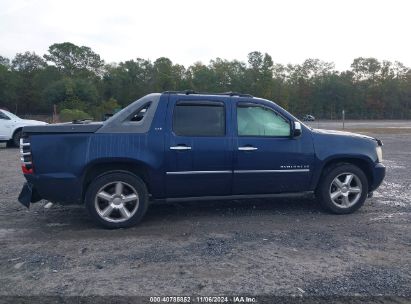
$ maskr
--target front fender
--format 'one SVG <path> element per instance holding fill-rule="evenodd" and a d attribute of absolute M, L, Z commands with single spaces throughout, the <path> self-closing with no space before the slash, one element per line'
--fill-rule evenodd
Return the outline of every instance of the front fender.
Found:
<path fill-rule="evenodd" d="M 315 189 L 318 183 L 324 168 L 331 163 L 338 162 L 349 162 L 360 165 L 365 169 L 365 172 L 368 176 L 368 178 L 372 180 L 372 176 L 369 176 L 373 172 L 373 168 L 377 162 L 376 148 L 377 142 L 371 138 L 357 136 L 339 135 L 335 134 L 319 133 L 313 132 L 313 137 L 315 153 L 315 166 L 316 170 L 313 174 L 311 189 Z"/>

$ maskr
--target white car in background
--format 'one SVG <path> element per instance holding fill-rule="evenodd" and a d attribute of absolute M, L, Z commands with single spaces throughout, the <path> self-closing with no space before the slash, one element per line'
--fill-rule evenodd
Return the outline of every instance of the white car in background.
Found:
<path fill-rule="evenodd" d="M 32 120 L 28 120 L 22 119 L 15 115 L 5 110 L 0 109 L 0 141 L 11 141 L 12 144 L 18 147 L 19 143 L 22 133 L 22 129 L 24 126 L 45 125 L 48 123 L 40 121 Z"/>

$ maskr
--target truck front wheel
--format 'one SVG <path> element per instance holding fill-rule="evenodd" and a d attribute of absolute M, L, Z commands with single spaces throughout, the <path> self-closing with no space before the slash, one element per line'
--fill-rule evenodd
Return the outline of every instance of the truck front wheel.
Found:
<path fill-rule="evenodd" d="M 143 218 L 148 206 L 148 194 L 147 189 L 143 181 L 138 176 L 123 172 L 108 173 L 96 178 L 89 186 L 86 194 L 85 201 L 86 207 L 93 220 L 99 224 L 107 228 L 126 228 L 137 224 Z"/>
<path fill-rule="evenodd" d="M 316 194 L 322 206 L 333 213 L 340 214 L 346 214 L 354 212 L 361 207 L 364 203 L 368 193 L 368 181 L 363 171 L 357 166 L 350 164 L 338 164 L 327 169 L 326 170 L 317 188 Z"/>

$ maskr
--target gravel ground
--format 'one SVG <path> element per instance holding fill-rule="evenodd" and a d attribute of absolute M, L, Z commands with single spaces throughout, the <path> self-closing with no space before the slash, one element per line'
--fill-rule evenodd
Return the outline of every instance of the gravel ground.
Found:
<path fill-rule="evenodd" d="M 52 295 L 56 296 L 129 295 L 157 296 L 162 295 L 268 295 L 304 297 L 310 296 L 402 296 L 411 300 L 411 180 L 410 176 L 411 134 L 374 134 L 384 141 L 384 161 L 388 169 L 385 182 L 365 206 L 354 214 L 340 216 L 328 214 L 320 209 L 314 199 L 268 199 L 160 204 L 151 206 L 144 220 L 139 226 L 124 230 L 105 230 L 94 226 L 81 206 L 54 206 L 48 210 L 44 208 L 45 202 L 34 204 L 29 211 L 16 201 L 24 179 L 19 168 L 18 149 L 0 149 L 0 295 Z"/>

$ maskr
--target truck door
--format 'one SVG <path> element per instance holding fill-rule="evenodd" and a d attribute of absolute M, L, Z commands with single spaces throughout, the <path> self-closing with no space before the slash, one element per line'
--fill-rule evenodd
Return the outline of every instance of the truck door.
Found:
<path fill-rule="evenodd" d="M 227 120 L 232 111 L 226 97 L 206 97 L 176 94 L 170 96 L 166 126 L 167 126 L 166 153 L 166 187 L 167 197 L 186 197 L 231 195 L 232 177 L 232 138 L 227 134 L 231 134 Z"/>
<path fill-rule="evenodd" d="M 292 192 L 308 191 L 311 176 L 311 171 L 314 158 L 313 146 L 310 134 L 303 134 L 296 138 L 291 138 L 291 121 L 265 103 L 238 101 L 233 107 L 233 117 L 235 127 L 234 134 L 234 161 L 233 194 L 262 194 Z"/>

